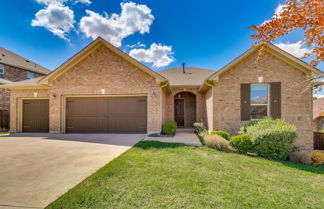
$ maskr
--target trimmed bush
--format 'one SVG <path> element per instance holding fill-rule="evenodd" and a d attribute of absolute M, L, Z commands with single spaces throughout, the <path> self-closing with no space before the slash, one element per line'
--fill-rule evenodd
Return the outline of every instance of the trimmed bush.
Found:
<path fill-rule="evenodd" d="M 240 128 L 239 134 L 240 132 L 240 134 L 244 134 L 248 131 L 247 130 L 248 127 L 256 125 L 260 120 L 251 120 L 247 122 Z"/>
<path fill-rule="evenodd" d="M 163 134 L 173 136 L 176 134 L 177 124 L 175 121 L 168 121 L 164 123 L 163 126 Z"/>
<path fill-rule="evenodd" d="M 275 119 L 267 118 L 262 120 L 261 120 L 255 124 L 246 128 L 246 133 L 252 137 L 252 141 L 254 144 L 254 150 L 259 156 L 275 160 L 286 160 L 288 154 L 292 151 L 294 147 L 294 143 L 297 137 L 296 128 L 285 121 L 281 119 Z"/>
<path fill-rule="evenodd" d="M 315 150 L 311 152 L 311 155 L 313 162 L 314 165 L 324 165 L 324 150 Z"/>
<path fill-rule="evenodd" d="M 204 137 L 204 142 L 206 146 L 222 151 L 228 152 L 232 152 L 236 150 L 231 146 L 229 141 L 228 141 L 222 137 L 218 135 L 208 135 Z"/>
<path fill-rule="evenodd" d="M 220 130 L 216 131 L 211 131 L 210 135 L 217 135 L 221 136 L 225 139 L 229 141 L 230 139 L 230 134 L 224 131 Z"/>
<path fill-rule="evenodd" d="M 253 147 L 254 147 L 251 136 L 250 136 L 246 134 L 243 134 L 239 135 L 231 137 L 230 142 L 231 145 L 240 153 L 245 154 L 249 152 L 253 152 Z"/>

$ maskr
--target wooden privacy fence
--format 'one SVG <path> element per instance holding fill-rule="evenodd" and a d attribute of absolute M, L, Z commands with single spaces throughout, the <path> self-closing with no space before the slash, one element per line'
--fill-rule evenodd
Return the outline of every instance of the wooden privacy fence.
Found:
<path fill-rule="evenodd" d="M 9 131 L 9 111 L 4 110 L 0 110 L 0 131 Z"/>
<path fill-rule="evenodd" d="M 324 133 L 320 132 L 314 132 L 313 138 L 314 140 L 314 149 L 320 150 L 324 150 Z"/>

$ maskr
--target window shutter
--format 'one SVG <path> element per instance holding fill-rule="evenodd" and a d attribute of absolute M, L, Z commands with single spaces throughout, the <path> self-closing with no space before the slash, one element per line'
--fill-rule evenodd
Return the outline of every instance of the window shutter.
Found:
<path fill-rule="evenodd" d="M 270 84 L 270 116 L 273 118 L 281 118 L 281 83 L 279 82 L 274 82 Z"/>
<path fill-rule="evenodd" d="M 241 121 L 251 120 L 250 119 L 250 84 L 241 84 Z"/>

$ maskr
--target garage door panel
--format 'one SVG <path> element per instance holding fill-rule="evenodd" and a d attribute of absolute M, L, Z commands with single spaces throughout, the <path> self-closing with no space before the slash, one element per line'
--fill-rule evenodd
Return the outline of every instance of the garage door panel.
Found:
<path fill-rule="evenodd" d="M 72 133 L 113 133 L 145 133 L 147 124 L 147 104 L 146 97 L 109 97 L 104 98 L 67 98 L 66 123 L 66 131 Z"/>
<path fill-rule="evenodd" d="M 68 99 L 67 104 L 67 108 L 70 116 L 76 116 L 83 117 L 81 116 L 87 117 L 91 116 L 95 117 L 96 116 L 100 116 L 103 111 L 103 108 L 105 108 L 104 100 L 103 98 L 75 98 L 71 99 Z"/>
<path fill-rule="evenodd" d="M 109 117 L 109 131 L 113 133 L 145 133 L 146 131 L 146 118 L 140 117 Z"/>
<path fill-rule="evenodd" d="M 68 133 L 103 133 L 105 132 L 104 127 L 107 126 L 107 121 L 105 118 L 91 117 L 69 117 L 68 121 L 67 122 L 67 126 L 66 128 Z"/>
<path fill-rule="evenodd" d="M 23 132 L 48 132 L 49 130 L 49 100 L 24 100 L 23 103 Z"/>

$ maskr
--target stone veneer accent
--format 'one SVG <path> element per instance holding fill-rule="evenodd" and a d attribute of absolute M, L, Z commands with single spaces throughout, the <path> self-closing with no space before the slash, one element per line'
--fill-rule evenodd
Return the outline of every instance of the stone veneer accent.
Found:
<path fill-rule="evenodd" d="M 256 63 L 256 53 L 255 53 L 228 71 L 221 75 L 219 81 L 214 84 L 214 102 L 213 107 L 214 113 L 213 128 L 214 130 L 219 129 L 227 131 L 235 135 L 241 126 L 247 121 L 241 121 L 240 114 L 240 83 L 258 83 L 258 77 L 263 75 L 265 83 L 274 82 L 281 82 L 281 114 L 283 119 L 296 126 L 298 134 L 296 145 L 308 148 L 313 148 L 312 131 L 312 92 L 310 88 L 307 88 L 306 77 L 304 73 L 272 55 L 266 52 L 260 63 Z"/>

